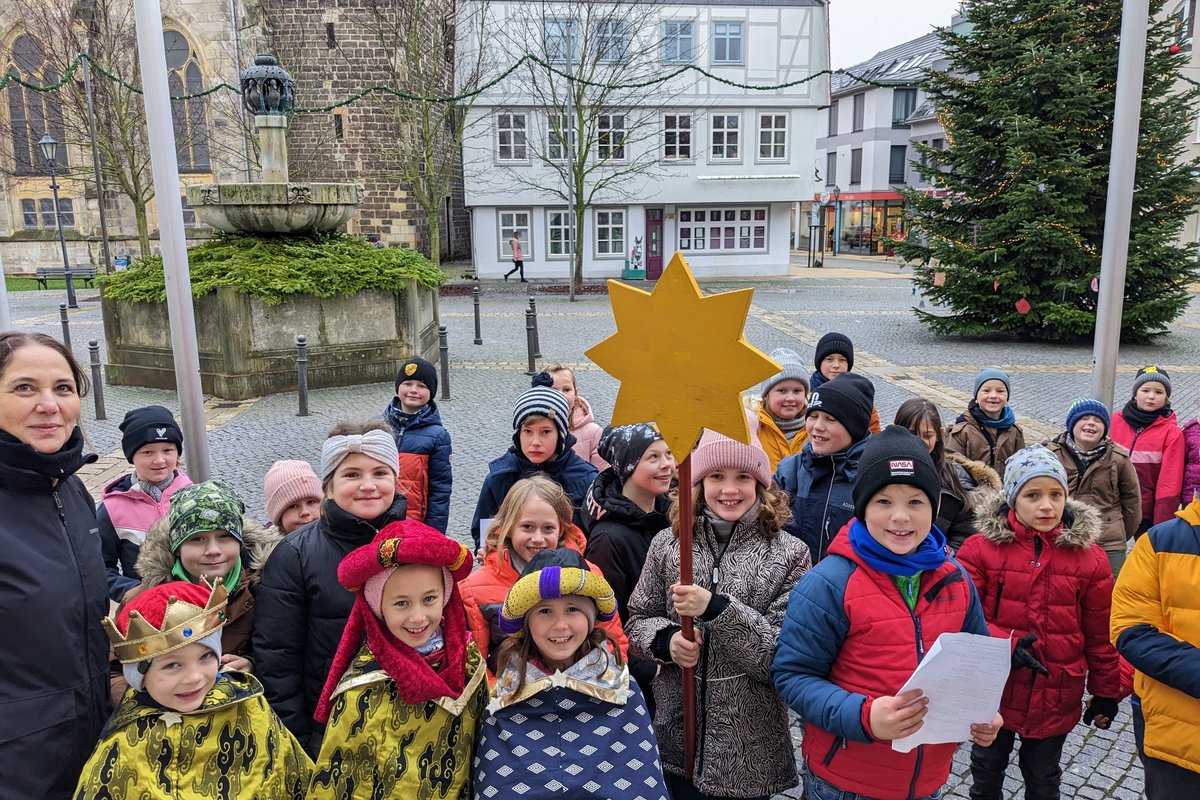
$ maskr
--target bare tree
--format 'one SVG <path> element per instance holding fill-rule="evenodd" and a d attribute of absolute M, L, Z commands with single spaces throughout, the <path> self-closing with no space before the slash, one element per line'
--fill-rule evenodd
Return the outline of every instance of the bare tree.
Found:
<path fill-rule="evenodd" d="M 663 46 L 678 45 L 660 36 L 662 5 L 652 2 L 627 3 L 584 0 L 570 3 L 550 2 L 511 3 L 506 19 L 492 34 L 511 61 L 531 53 L 517 87 L 511 79 L 507 85 L 514 105 L 530 105 L 544 116 L 544 128 L 528 146 L 536 170 L 513 170 L 504 176 L 529 191 L 567 206 L 574 220 L 574 241 L 564 243 L 573 258 L 572 279 L 577 287 L 582 284 L 586 210 L 594 205 L 644 199 L 653 195 L 653 182 L 662 172 L 663 110 L 696 82 L 690 73 L 664 83 Z M 696 108 L 696 98 L 690 97 L 687 105 Z"/>
<path fill-rule="evenodd" d="M 456 37 L 470 32 L 476 39 L 486 34 L 487 5 L 461 6 L 441 0 L 413 0 L 401 3 L 390 0 L 366 0 L 359 22 L 382 51 L 391 55 L 382 62 L 384 84 L 420 98 L 449 97 L 459 93 L 468 93 L 482 82 L 485 66 L 482 51 L 456 54 Z M 380 138 L 378 155 L 381 176 L 400 182 L 425 213 L 429 231 L 429 256 L 434 265 L 440 265 L 444 202 L 461 178 L 461 157 L 465 120 L 475 100 L 469 96 L 456 103 L 442 103 L 377 92 L 368 99 L 385 116 L 390 135 Z"/>

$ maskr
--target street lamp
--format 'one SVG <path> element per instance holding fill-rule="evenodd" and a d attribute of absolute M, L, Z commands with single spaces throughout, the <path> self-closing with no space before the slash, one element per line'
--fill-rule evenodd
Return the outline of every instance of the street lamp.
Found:
<path fill-rule="evenodd" d="M 53 194 L 54 212 L 61 246 L 64 268 L 68 308 L 78 308 L 74 287 L 60 208 L 56 175 L 56 154 L 58 142 L 47 132 L 38 142 L 41 151 L 48 164 L 51 178 L 51 186 Z"/>

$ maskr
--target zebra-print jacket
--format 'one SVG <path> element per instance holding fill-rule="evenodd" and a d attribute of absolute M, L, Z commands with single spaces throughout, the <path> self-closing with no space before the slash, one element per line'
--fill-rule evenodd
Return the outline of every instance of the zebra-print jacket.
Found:
<path fill-rule="evenodd" d="M 731 796 L 772 796 L 798 784 L 793 744 L 789 735 L 787 712 L 771 681 L 771 667 L 791 588 L 811 564 L 807 546 L 793 536 L 763 533 L 757 522 L 736 524 L 727 547 L 717 543 L 710 521 L 701 515 L 695 524 L 693 548 L 694 582 L 715 593 L 705 616 L 695 619 L 705 641 L 695 673 L 697 708 L 696 754 L 693 783 L 704 794 Z M 668 528 L 654 538 L 638 583 L 630 599 L 627 632 L 631 651 L 663 665 L 652 685 L 657 707 L 654 719 L 664 770 L 683 775 L 682 670 L 670 661 L 668 642 L 681 623 L 670 599 L 670 586 L 680 580 L 679 551 L 676 535 Z"/>

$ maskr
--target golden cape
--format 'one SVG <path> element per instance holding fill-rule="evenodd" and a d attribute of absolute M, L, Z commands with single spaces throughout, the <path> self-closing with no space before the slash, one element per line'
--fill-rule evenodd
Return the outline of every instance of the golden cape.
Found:
<path fill-rule="evenodd" d="M 250 674 L 222 672 L 198 711 L 182 714 L 153 705 L 146 694 L 128 690 L 103 731 L 100 741 L 84 768 L 74 795 L 77 800 L 159 797 L 233 800 L 258 797 L 303 799 L 313 764 L 298 742 L 266 704 L 261 684 Z"/>
<path fill-rule="evenodd" d="M 472 769 L 477 737 L 487 698 L 486 670 L 477 646 L 472 641 L 467 650 L 467 683 L 459 698 L 443 698 L 411 706 L 398 700 L 396 685 L 380 667 L 364 644 L 335 690 L 331 715 L 307 796 L 308 800 L 392 797 L 419 800 L 471 799 Z"/>

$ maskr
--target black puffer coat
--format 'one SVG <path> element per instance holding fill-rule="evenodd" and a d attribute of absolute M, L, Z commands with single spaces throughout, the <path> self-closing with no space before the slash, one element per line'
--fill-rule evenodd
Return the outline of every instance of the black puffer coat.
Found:
<path fill-rule="evenodd" d="M 606 579 L 613 588 L 622 625 L 628 622 L 628 600 L 638 582 L 651 543 L 657 533 L 670 527 L 667 511 L 670 501 L 666 496 L 658 497 L 654 511 L 647 513 L 622 494 L 622 487 L 614 468 L 608 468 L 599 474 L 589 490 L 584 509 L 584 518 L 590 532 L 587 539 L 586 558 L 600 568 Z M 629 664 L 630 672 L 648 699 L 652 704 L 651 685 L 657 666 L 652 662 L 631 656 Z"/>
<path fill-rule="evenodd" d="M 312 719 L 355 597 L 337 581 L 338 564 L 351 550 L 371 542 L 380 529 L 392 522 L 405 519 L 406 503 L 399 495 L 387 513 L 372 522 L 359 519 L 329 501 L 324 501 L 321 518 L 289 534 L 276 546 L 263 569 L 257 593 L 253 645 L 256 662 L 256 676 L 262 681 L 269 704 L 309 753 L 315 756 L 319 750 L 322 727 Z"/>
<path fill-rule="evenodd" d="M 39 454 L 5 433 L 0 433 L 0 799 L 36 798 L 53 800 L 70 797 L 86 759 L 91 755 L 110 710 L 108 691 L 108 640 L 99 621 L 108 613 L 107 582 L 93 500 L 74 473 L 95 456 L 84 457 L 82 436 L 77 428 L 62 450 L 52 455 Z M 50 475 L 60 481 L 53 487 Z"/>

